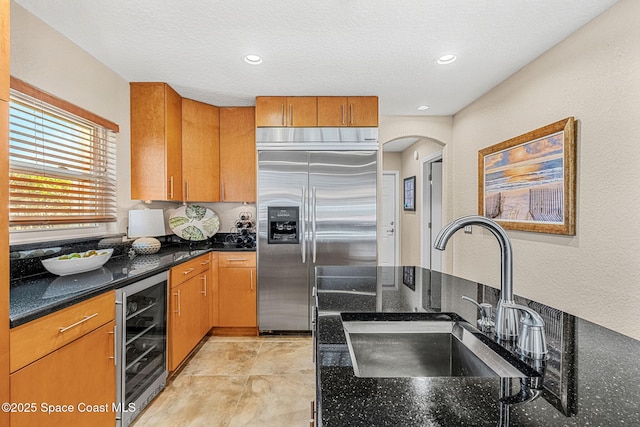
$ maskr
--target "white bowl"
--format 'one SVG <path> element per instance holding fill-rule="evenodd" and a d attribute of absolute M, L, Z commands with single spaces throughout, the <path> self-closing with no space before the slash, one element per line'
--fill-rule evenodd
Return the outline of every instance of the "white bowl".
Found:
<path fill-rule="evenodd" d="M 50 272 L 57 275 L 63 276 L 86 272 L 102 267 L 110 258 L 113 252 L 113 248 L 101 249 L 88 251 L 65 255 L 47 259 L 41 261 L 45 268 Z M 84 256 L 91 252 L 96 252 L 97 255 L 86 257 Z M 70 256 L 77 254 L 81 257 L 71 257 Z M 64 257 L 70 257 L 66 260 Z"/>

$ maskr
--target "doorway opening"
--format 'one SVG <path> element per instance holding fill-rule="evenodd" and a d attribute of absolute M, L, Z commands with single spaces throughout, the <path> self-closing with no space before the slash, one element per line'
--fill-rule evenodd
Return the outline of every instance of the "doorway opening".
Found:
<path fill-rule="evenodd" d="M 435 237 L 442 227 L 442 192 L 443 172 L 442 151 L 422 159 L 422 175 L 423 181 L 422 190 L 421 242 L 421 266 L 435 271 L 442 271 L 442 255 L 441 251 L 434 250 L 433 245 Z"/>

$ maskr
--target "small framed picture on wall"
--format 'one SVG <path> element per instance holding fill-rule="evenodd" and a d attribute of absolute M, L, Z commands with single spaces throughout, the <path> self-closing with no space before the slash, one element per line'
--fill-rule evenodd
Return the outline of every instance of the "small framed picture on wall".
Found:
<path fill-rule="evenodd" d="M 415 197 L 416 177 L 412 176 L 404 179 L 404 211 L 415 211 Z"/>

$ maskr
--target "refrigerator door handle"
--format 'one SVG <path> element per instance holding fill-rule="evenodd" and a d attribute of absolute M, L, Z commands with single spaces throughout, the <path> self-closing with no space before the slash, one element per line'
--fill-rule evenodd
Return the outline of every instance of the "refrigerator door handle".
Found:
<path fill-rule="evenodd" d="M 317 246 L 316 243 L 316 200 L 317 202 L 316 195 L 316 188 L 315 185 L 312 189 L 312 261 L 315 265 L 316 261 Z"/>
<path fill-rule="evenodd" d="M 302 265 L 306 263 L 306 235 L 305 231 L 306 215 L 306 200 L 307 194 L 305 185 L 302 188 L 302 194 L 301 203 L 302 211 L 300 214 L 301 218 L 300 219 L 300 225 L 301 227 L 299 237 L 301 241 Z"/>

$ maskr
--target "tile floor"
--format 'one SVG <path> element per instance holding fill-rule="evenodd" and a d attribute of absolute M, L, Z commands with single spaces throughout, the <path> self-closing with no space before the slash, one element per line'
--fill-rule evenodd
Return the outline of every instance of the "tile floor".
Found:
<path fill-rule="evenodd" d="M 168 382 L 167 387 L 135 421 L 133 427 L 192 426 L 223 427 L 267 426 L 287 427 L 308 426 L 310 413 L 309 404 L 315 397 L 315 369 L 311 359 L 311 337 L 268 336 L 264 337 L 209 337 L 199 350 L 176 376 Z"/>

